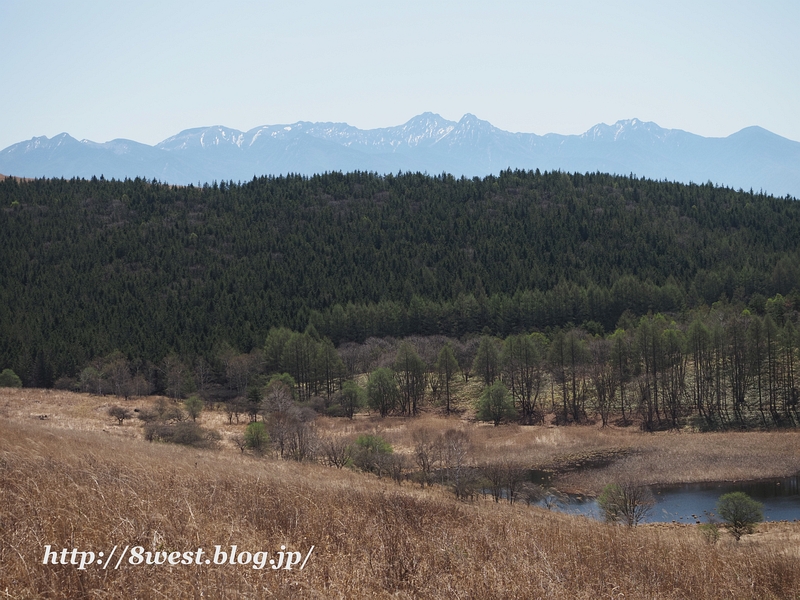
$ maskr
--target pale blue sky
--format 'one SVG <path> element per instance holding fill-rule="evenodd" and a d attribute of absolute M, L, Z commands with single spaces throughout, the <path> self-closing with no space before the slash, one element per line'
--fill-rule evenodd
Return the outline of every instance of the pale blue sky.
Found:
<path fill-rule="evenodd" d="M 0 0 L 0 148 L 36 136 L 66 133 L 100 142 L 121 137 L 154 144 L 186 128 L 218 124 L 244 130 L 263 124 L 290 123 L 298 120 L 347 122 L 363 129 L 397 125 L 426 110 L 456 121 L 467 111 L 505 130 L 538 133 L 581 133 L 598 123 L 634 117 L 708 136 L 726 136 L 748 125 L 759 125 L 788 138 L 800 141 L 800 1 L 606 1 L 563 0 L 559 2 L 471 1 L 338 1 L 296 0 L 292 2 L 116 1 Z"/>

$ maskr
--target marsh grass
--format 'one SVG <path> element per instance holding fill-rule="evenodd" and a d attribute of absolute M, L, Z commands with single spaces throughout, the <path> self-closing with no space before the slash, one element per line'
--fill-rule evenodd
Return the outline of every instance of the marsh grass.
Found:
<path fill-rule="evenodd" d="M 16 598 L 310 597 L 325 598 L 393 597 L 398 598 L 767 598 L 796 597 L 800 590 L 800 572 L 797 568 L 800 527 L 795 523 L 767 523 L 738 543 L 725 539 L 710 547 L 696 527 L 660 525 L 623 528 L 530 507 L 485 501 L 457 502 L 446 489 L 401 485 L 349 470 L 252 457 L 224 445 L 215 451 L 144 442 L 137 424 L 116 425 L 100 408 L 103 398 L 21 390 L 16 396 L 0 393 L 0 594 Z M 613 447 L 661 448 L 658 436 L 573 428 L 553 429 L 479 426 L 459 420 L 428 416 L 415 420 L 323 419 L 317 427 L 344 434 L 379 431 L 401 450 L 410 446 L 415 428 L 468 428 L 479 451 L 494 449 L 545 459 Z M 45 546 L 107 551 L 115 545 L 142 545 L 147 550 L 190 550 L 235 544 L 242 550 L 315 549 L 305 571 L 258 571 L 242 566 L 124 566 L 115 571 L 40 564 Z M 203 427 L 217 424 L 237 432 L 217 413 L 202 413 Z M 743 446 L 756 452 L 757 439 Z"/>
<path fill-rule="evenodd" d="M 0 423 L 0 561 L 0 588 L 14 597 L 230 597 L 441 597 L 504 598 L 541 597 L 586 598 L 609 597 L 788 597 L 800 590 L 800 578 L 792 548 L 796 528 L 738 546 L 722 543 L 710 548 L 693 527 L 642 527 L 632 530 L 526 507 L 458 502 L 444 494 L 395 485 L 353 472 L 115 438 L 102 432 L 56 429 L 37 422 L 20 424 Z M 142 545 L 149 550 L 180 550 L 236 544 L 242 549 L 317 548 L 304 571 L 258 571 L 238 566 L 121 567 L 117 572 L 40 564 L 44 545 L 108 551 L 114 544 Z"/>
<path fill-rule="evenodd" d="M 633 478 L 645 484 L 664 484 L 709 481 L 746 480 L 792 476 L 800 470 L 800 432 L 795 430 L 703 433 L 680 431 L 645 433 L 635 427 L 565 426 L 559 427 L 506 425 L 498 427 L 468 421 L 455 416 L 448 418 L 430 414 L 414 419 L 391 418 L 383 419 L 360 419 L 347 424 L 340 419 L 320 420 L 320 426 L 330 430 L 342 429 L 355 432 L 377 431 L 402 452 L 411 453 L 414 446 L 414 433 L 422 428 L 437 433 L 453 428 L 464 429 L 470 436 L 475 460 L 514 461 L 533 469 L 551 470 L 560 474 L 555 482 L 566 491 L 598 494 L 607 483 L 624 478 Z"/>
<path fill-rule="evenodd" d="M 637 436 L 624 455 L 602 468 L 568 473 L 559 478 L 559 485 L 595 492 L 605 483 L 624 477 L 631 477 L 644 484 L 664 484 L 709 481 L 729 481 L 774 478 L 796 475 L 800 467 L 800 433 L 793 431 L 775 432 L 676 433 L 666 432 Z"/>
<path fill-rule="evenodd" d="M 498 427 L 473 421 L 469 412 L 446 416 L 437 410 L 431 410 L 414 419 L 360 414 L 354 419 L 321 417 L 315 421 L 319 433 L 353 438 L 365 433 L 381 435 L 391 443 L 398 454 L 413 455 L 415 433 L 423 428 L 437 434 L 453 428 L 467 431 L 471 440 L 473 458 L 478 462 L 489 460 L 518 462 L 529 468 L 552 470 L 559 473 L 556 483 L 565 491 L 598 494 L 608 482 L 631 476 L 646 484 L 661 484 L 762 479 L 792 476 L 800 470 L 800 431 L 790 430 L 700 433 L 687 431 L 641 432 L 637 427 L 563 426 L 523 426 L 511 424 Z M 108 407 L 118 402 L 130 410 L 153 408 L 158 398 L 141 398 L 120 402 L 114 398 L 52 390 L 0 388 L 0 417 L 22 422 L 37 421 L 45 427 L 103 431 L 112 436 L 133 439 L 142 435 L 139 421 L 132 419 L 119 426 L 107 414 Z M 220 432 L 222 451 L 239 452 L 233 440 L 234 436 L 243 434 L 248 418 L 229 424 L 224 410 L 204 410 L 198 418 L 200 426 Z"/>

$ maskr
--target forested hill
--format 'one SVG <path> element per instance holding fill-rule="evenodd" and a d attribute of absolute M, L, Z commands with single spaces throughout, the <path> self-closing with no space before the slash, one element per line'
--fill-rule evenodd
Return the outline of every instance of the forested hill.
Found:
<path fill-rule="evenodd" d="M 417 174 L 382 176 L 362 173 L 260 178 L 244 184 L 174 187 L 143 180 L 3 180 L 0 184 L 0 365 L 38 379 L 74 373 L 90 359 L 118 349 L 129 356 L 156 361 L 173 352 L 183 356 L 209 355 L 224 340 L 242 352 L 262 344 L 271 325 L 303 329 L 309 322 L 336 342 L 369 336 L 438 333 L 458 336 L 487 330 L 501 334 L 574 324 L 611 331 L 626 309 L 638 315 L 649 311 L 678 312 L 723 298 L 763 304 L 763 297 L 781 293 L 794 303 L 800 295 L 800 203 L 706 185 L 685 185 L 613 176 L 507 171 L 496 177 L 465 179 Z"/>

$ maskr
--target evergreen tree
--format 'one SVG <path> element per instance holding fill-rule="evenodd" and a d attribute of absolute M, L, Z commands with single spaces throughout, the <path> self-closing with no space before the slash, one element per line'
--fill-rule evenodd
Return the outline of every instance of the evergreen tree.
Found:
<path fill-rule="evenodd" d="M 505 386 L 500 380 L 486 387 L 481 395 L 477 405 L 477 411 L 476 418 L 482 421 L 492 422 L 496 426 L 505 421 L 512 420 L 516 417 L 516 412 L 514 409 L 513 401 Z"/>

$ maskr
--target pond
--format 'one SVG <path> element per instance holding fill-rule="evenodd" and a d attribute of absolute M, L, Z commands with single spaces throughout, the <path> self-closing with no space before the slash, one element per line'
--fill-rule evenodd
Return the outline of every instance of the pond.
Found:
<path fill-rule="evenodd" d="M 795 476 L 777 480 L 746 481 L 742 482 L 713 482 L 656 486 L 650 486 L 657 503 L 642 522 L 674 522 L 682 523 L 707 522 L 706 512 L 714 513 L 719 496 L 729 492 L 742 491 L 762 504 L 765 520 L 772 521 L 800 519 L 800 476 Z M 553 509 L 565 512 L 590 516 L 600 519 L 602 514 L 595 499 L 586 496 L 570 495 L 568 503 L 558 502 L 552 505 Z"/>

